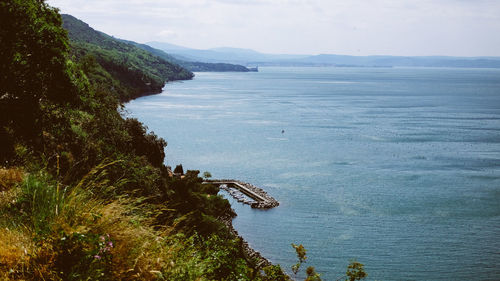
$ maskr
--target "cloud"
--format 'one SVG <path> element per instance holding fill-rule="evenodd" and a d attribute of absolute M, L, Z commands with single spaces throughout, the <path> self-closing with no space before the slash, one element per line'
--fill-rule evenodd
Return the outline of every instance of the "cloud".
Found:
<path fill-rule="evenodd" d="M 165 39 L 167 40 L 175 38 L 178 35 L 177 32 L 173 31 L 174 30 L 164 29 L 166 30 L 162 30 L 155 35 L 161 39 Z"/>
<path fill-rule="evenodd" d="M 225 46 L 252 48 L 263 52 L 288 53 L 390 54 L 403 55 L 500 55 L 500 1 L 486 0 L 469 1 L 463 0 L 307 0 L 185 0 L 181 1 L 167 0 L 109 0 L 105 1 L 91 0 L 50 0 L 49 3 L 87 22 L 95 28 L 118 37 L 143 42 L 155 40 L 168 40 L 172 43 L 198 48 Z"/>

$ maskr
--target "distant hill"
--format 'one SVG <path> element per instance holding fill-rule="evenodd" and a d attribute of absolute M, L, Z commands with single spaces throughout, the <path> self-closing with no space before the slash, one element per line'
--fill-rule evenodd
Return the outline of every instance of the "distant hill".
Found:
<path fill-rule="evenodd" d="M 162 42 L 148 42 L 147 44 L 151 46 L 165 51 L 177 58 L 183 57 L 185 59 L 209 62 L 216 61 L 255 66 L 255 65 L 266 66 L 330 66 L 347 67 L 351 66 L 356 67 L 459 67 L 482 68 L 500 68 L 500 57 L 457 57 L 433 56 L 355 56 L 328 54 L 312 55 L 290 55 L 268 54 L 260 53 L 251 49 L 231 48 L 226 47 L 203 50 L 193 49 Z"/>
<path fill-rule="evenodd" d="M 336 55 L 322 54 L 288 62 L 292 64 L 298 64 L 336 66 L 353 66 L 396 67 L 447 67 L 492 68 L 500 68 L 500 57 L 457 57 L 435 56 L 408 57 L 404 56 L 354 56 Z"/>
<path fill-rule="evenodd" d="M 236 64 L 222 63 L 209 63 L 196 61 L 192 61 L 187 58 L 180 56 L 174 56 L 167 53 L 159 49 L 157 49 L 145 44 L 142 44 L 131 41 L 121 40 L 127 43 L 132 44 L 140 48 L 150 52 L 170 62 L 175 63 L 191 71 L 196 72 L 247 72 L 250 70 L 246 67 L 241 65 Z M 176 45 L 170 44 L 165 43 L 165 46 L 169 46 L 175 50 L 182 50 L 188 48 L 181 47 Z"/>
<path fill-rule="evenodd" d="M 168 43 L 154 41 L 145 43 L 150 46 L 164 51 L 177 58 L 181 58 L 193 61 L 210 62 L 218 62 L 238 64 L 254 66 L 255 65 L 271 63 L 275 63 L 288 60 L 299 59 L 308 57 L 310 55 L 284 55 L 264 54 L 250 49 L 232 48 L 225 47 L 206 50 L 193 49 L 170 44 Z"/>
<path fill-rule="evenodd" d="M 87 24 L 70 15 L 62 15 L 63 22 L 63 26 L 68 32 L 71 48 L 71 54 L 75 57 L 76 61 L 84 65 L 88 71 L 88 76 L 91 81 L 97 82 L 101 85 L 107 85 L 118 96 L 121 101 L 126 101 L 146 94 L 162 92 L 161 91 L 165 83 L 169 81 L 190 79 L 194 76 L 193 73 L 179 65 L 171 62 L 152 53 L 127 43 L 121 41 L 103 33 L 93 29 Z"/>

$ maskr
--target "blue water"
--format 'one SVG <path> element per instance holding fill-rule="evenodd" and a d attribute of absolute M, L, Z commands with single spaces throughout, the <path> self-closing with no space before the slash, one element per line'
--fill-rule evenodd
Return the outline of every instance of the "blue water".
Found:
<path fill-rule="evenodd" d="M 238 214 L 234 221 L 235 227 L 253 247 L 271 260 L 289 269 L 296 259 L 290 243 L 302 243 L 308 251 L 307 265 L 314 265 L 326 280 L 335 280 L 343 274 L 350 259 L 355 258 L 364 264 L 370 280 L 500 280 L 500 70 L 484 69 L 336 68 L 260 68 L 258 73 L 197 73 L 194 80 L 167 84 L 163 93 L 134 100 L 126 106 L 129 115 L 137 118 L 168 141 L 166 163 L 172 166 L 182 163 L 185 168 L 211 172 L 214 178 L 236 178 L 264 188 L 282 204 L 278 208 L 266 211 L 255 210 L 236 202 L 231 203 Z"/>

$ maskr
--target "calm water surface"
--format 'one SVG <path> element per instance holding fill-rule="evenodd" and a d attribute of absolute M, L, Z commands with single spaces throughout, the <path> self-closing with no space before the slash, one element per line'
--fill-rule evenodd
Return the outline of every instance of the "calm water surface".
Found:
<path fill-rule="evenodd" d="M 282 204 L 278 208 L 267 211 L 255 210 L 235 202 L 231 203 L 239 215 L 234 221 L 235 227 L 253 247 L 271 260 L 289 269 L 296 259 L 290 243 L 302 243 L 308 251 L 308 264 L 314 265 L 327 281 L 342 276 L 350 259 L 355 258 L 364 264 L 370 280 L 500 280 L 500 70 L 482 69 L 326 68 L 261 68 L 259 73 L 196 73 L 195 80 L 168 84 L 162 94 L 136 99 L 125 106 L 129 115 L 138 118 L 157 134 L 167 140 L 167 164 L 173 166 L 182 163 L 185 168 L 210 171 L 215 178 L 236 178 L 264 188 Z"/>

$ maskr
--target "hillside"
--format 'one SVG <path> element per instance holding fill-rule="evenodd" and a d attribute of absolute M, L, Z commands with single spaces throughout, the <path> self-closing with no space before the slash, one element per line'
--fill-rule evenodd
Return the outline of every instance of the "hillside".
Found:
<path fill-rule="evenodd" d="M 120 99 L 125 100 L 162 86 L 162 81 L 191 77 L 191 73 L 130 45 L 89 30 L 84 26 L 73 26 L 71 30 L 80 30 L 82 34 L 69 33 L 74 40 L 71 45 L 57 10 L 38 0 L 7 0 L 0 3 L 0 108 L 0 279 L 5 280 L 278 280 L 258 271 L 255 260 L 245 255 L 240 238 L 233 235 L 221 220 L 234 216 L 228 201 L 218 195 L 218 187 L 202 183 L 197 171 L 188 171 L 183 178 L 172 177 L 164 162 L 166 141 L 158 137 L 135 119 L 124 119 L 119 112 Z M 276 265 L 264 270 L 284 280 L 284 276 Z M 126 80 L 131 77 L 139 79 L 132 83 Z M 120 92 L 115 86 L 123 87 Z"/>
<path fill-rule="evenodd" d="M 180 66 L 156 55 L 135 46 L 121 41 L 103 33 L 93 29 L 83 22 L 70 15 L 62 15 L 63 23 L 63 27 L 68 31 L 71 47 L 71 53 L 76 61 L 84 64 L 88 75 L 91 81 L 97 81 L 110 87 L 123 102 L 146 94 L 159 93 L 166 82 L 177 80 L 181 80 L 190 79 L 194 76 L 191 72 Z"/>
<path fill-rule="evenodd" d="M 125 80 L 130 82 L 118 88 L 122 92 L 131 92 L 126 99 L 137 97 L 137 93 L 144 92 L 158 93 L 165 82 L 177 80 L 190 79 L 194 76 L 190 72 L 248 72 L 249 69 L 241 65 L 225 63 L 206 63 L 177 58 L 150 46 L 126 40 L 115 38 L 93 29 L 86 23 L 70 15 L 63 14 L 63 27 L 67 30 L 72 46 L 72 52 L 78 60 L 90 54 L 95 57 L 100 65 L 115 78 L 119 76 L 126 79 L 114 79 L 114 84 L 119 80 Z M 105 74 L 97 73 L 101 80 L 105 79 L 110 80 Z"/>
<path fill-rule="evenodd" d="M 122 40 L 122 41 L 136 46 L 170 62 L 177 64 L 191 71 L 196 72 L 247 72 L 250 70 L 246 67 L 241 65 L 236 64 L 224 63 L 211 63 L 195 61 L 191 61 L 186 58 L 177 56 L 177 57 L 172 56 L 161 50 L 157 49 L 145 44 L 141 44 L 131 41 Z"/>

